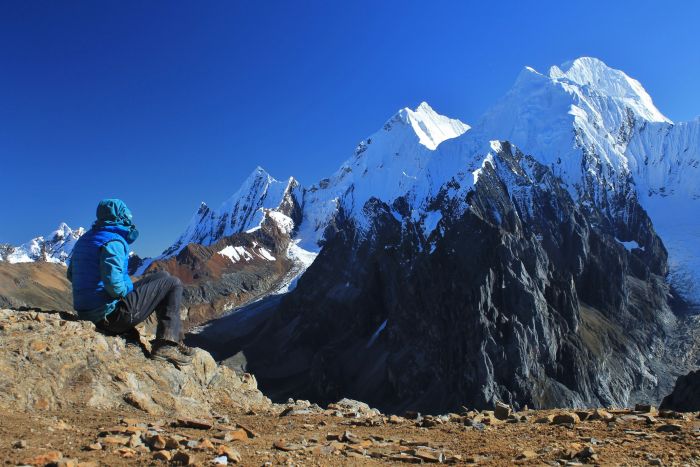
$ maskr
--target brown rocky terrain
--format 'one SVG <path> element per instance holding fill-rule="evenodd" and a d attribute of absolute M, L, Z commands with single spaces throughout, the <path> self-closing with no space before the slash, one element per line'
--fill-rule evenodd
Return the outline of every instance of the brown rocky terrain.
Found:
<path fill-rule="evenodd" d="M 273 289 L 286 275 L 292 267 L 292 261 L 286 256 L 286 250 L 290 240 L 289 233 L 281 229 L 279 225 L 267 216 L 259 229 L 253 232 L 245 232 L 227 236 L 208 246 L 195 243 L 188 244 L 174 256 L 164 259 L 155 261 L 146 269 L 146 273 L 164 270 L 181 279 L 184 285 L 183 302 L 186 312 L 183 318 L 188 329 L 213 319 L 234 308 L 257 298 Z M 237 248 L 241 256 L 236 262 L 229 256 L 219 254 L 227 248 Z"/>
<path fill-rule="evenodd" d="M 0 307 L 36 307 L 45 309 L 68 310 L 72 309 L 72 294 L 71 285 L 66 276 L 66 267 L 61 264 L 44 262 L 18 263 L 0 262 Z"/>
<path fill-rule="evenodd" d="M 98 333 L 90 323 L 73 321 L 69 315 L 1 310 L 0 315 L 0 455 L 7 465 L 158 465 L 173 464 L 206 465 L 238 463 L 242 465 L 400 465 L 406 463 L 447 463 L 461 465 L 572 465 L 587 464 L 616 465 L 700 465 L 700 415 L 638 405 L 634 409 L 528 410 L 513 411 L 501 403 L 491 410 L 475 411 L 464 408 L 456 413 L 435 416 L 410 413 L 389 416 L 360 402 L 345 399 L 323 408 L 304 400 L 272 405 L 256 388 L 255 378 L 217 366 L 206 351 L 198 351 L 193 365 L 182 369 L 147 359 L 149 336 L 108 337 Z"/>

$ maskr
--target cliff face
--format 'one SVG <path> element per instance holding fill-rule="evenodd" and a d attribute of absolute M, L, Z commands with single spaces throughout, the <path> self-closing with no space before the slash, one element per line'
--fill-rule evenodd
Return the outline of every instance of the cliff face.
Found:
<path fill-rule="evenodd" d="M 663 399 L 661 406 L 663 408 L 687 412 L 700 410 L 700 370 L 696 371 L 692 371 L 686 375 L 679 377 L 672 392 Z"/>
<path fill-rule="evenodd" d="M 373 198 L 363 208 L 371 225 L 359 233 L 351 219 L 338 217 L 341 228 L 330 238 L 316 260 L 256 339 L 243 345 L 249 368 L 273 399 L 292 395 L 327 402 L 346 395 L 391 411 L 410 408 L 431 412 L 453 409 L 462 405 L 484 407 L 496 400 L 529 407 L 627 405 L 638 398 L 658 400 L 668 390 L 670 366 L 663 367 L 665 338 L 674 331 L 675 319 L 667 304 L 666 252 L 644 211 L 632 197 L 625 200 L 627 223 L 621 226 L 593 205 L 575 202 L 550 170 L 506 143 L 496 143 L 478 171 L 473 188 L 463 189 L 457 179 L 445 184 L 433 201 L 434 229 L 426 229 L 426 218 L 414 224 L 405 199 L 397 198 L 391 206 Z"/>

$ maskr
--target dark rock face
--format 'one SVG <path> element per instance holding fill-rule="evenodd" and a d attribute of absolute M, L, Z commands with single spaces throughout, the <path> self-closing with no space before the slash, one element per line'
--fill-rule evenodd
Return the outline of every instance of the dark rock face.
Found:
<path fill-rule="evenodd" d="M 636 397 L 657 400 L 666 392 L 662 342 L 675 321 L 667 303 L 666 252 L 645 213 L 633 197 L 602 208 L 585 203 L 577 205 L 549 169 L 504 143 L 490 162 L 486 162 L 473 189 L 461 190 L 457 181 L 448 184 L 432 203 L 442 216 L 434 232 L 426 234 L 410 217 L 408 201 L 400 197 L 390 206 L 373 198 L 363 207 L 371 222 L 370 228 L 361 230 L 340 214 L 335 231 L 294 291 L 280 302 L 278 310 L 257 335 L 242 345 L 249 366 L 266 394 L 279 399 L 291 396 L 325 403 L 348 396 L 389 411 L 413 409 L 436 413 L 464 405 L 484 408 L 498 400 L 517 406 L 543 407 L 627 404 Z M 641 247 L 630 252 L 616 239 L 636 241 Z M 400 222 L 395 213 L 406 213 Z"/>
<path fill-rule="evenodd" d="M 700 370 L 689 373 L 689 374 L 679 377 L 673 390 L 669 395 L 664 398 L 660 408 L 687 412 L 700 410 Z"/>

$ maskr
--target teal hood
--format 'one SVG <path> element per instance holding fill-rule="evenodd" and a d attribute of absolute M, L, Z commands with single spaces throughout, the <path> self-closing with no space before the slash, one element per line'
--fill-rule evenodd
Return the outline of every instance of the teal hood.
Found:
<path fill-rule="evenodd" d="M 116 227 L 123 232 L 124 237 L 128 243 L 133 243 L 137 238 L 139 233 L 133 222 L 133 216 L 130 210 L 122 200 L 118 199 L 105 199 L 99 202 L 96 212 L 97 219 L 93 225 L 93 228 Z"/>

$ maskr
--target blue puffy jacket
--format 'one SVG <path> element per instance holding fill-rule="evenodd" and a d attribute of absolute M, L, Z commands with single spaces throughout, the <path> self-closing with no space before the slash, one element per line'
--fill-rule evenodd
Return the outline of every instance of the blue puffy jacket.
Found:
<path fill-rule="evenodd" d="M 119 298 L 125 297 L 134 288 L 128 273 L 128 263 L 130 251 L 129 244 L 136 239 L 138 232 L 133 224 L 131 212 L 121 200 L 114 199 L 100 201 L 97 210 L 97 220 L 89 231 L 78 240 L 72 252 L 68 269 L 68 278 L 72 281 L 74 306 L 80 318 L 96 322 L 101 320 L 115 310 Z"/>

